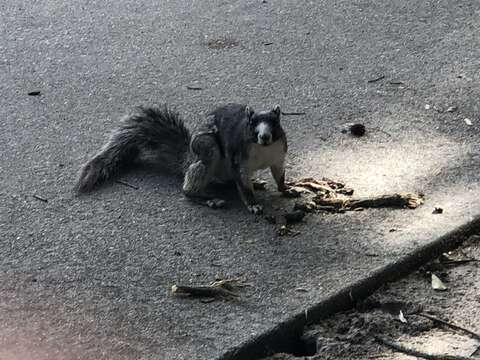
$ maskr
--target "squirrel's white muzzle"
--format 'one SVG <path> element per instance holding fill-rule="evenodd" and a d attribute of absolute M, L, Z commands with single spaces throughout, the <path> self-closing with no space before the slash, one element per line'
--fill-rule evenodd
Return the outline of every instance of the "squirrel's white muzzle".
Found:
<path fill-rule="evenodd" d="M 257 144 L 266 146 L 271 144 L 272 142 L 272 132 L 271 128 L 269 124 L 264 122 L 261 122 L 256 126 L 255 131 L 257 135 Z"/>

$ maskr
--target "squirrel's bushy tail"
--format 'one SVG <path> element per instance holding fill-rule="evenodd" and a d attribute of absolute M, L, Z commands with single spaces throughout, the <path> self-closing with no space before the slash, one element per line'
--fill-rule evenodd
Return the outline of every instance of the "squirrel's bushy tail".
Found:
<path fill-rule="evenodd" d="M 97 154 L 82 167 L 76 187 L 76 191 L 80 193 L 90 191 L 102 183 L 108 180 L 121 171 L 133 165 L 152 165 L 175 174 L 183 174 L 186 168 L 191 135 L 178 114 L 165 106 L 147 108 L 139 107 L 136 112 L 124 118 L 122 124 L 112 135 L 109 140 Z"/>

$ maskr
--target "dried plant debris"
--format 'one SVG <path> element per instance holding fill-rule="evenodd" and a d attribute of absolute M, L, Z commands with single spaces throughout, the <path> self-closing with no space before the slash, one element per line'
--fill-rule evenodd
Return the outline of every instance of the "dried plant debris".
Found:
<path fill-rule="evenodd" d="M 209 40 L 207 44 L 208 48 L 213 49 L 224 49 L 231 48 L 235 47 L 239 45 L 239 43 L 237 40 L 230 38 L 220 38 L 218 39 L 213 39 Z"/>
<path fill-rule="evenodd" d="M 405 208 L 415 209 L 423 203 L 423 198 L 418 195 L 410 193 L 394 193 L 396 194 L 368 197 L 355 199 L 323 197 L 318 195 L 313 198 L 313 200 L 317 205 L 324 206 L 333 206 L 333 207 L 345 210 L 354 210 L 358 208 L 378 208 L 382 207 Z"/>
<path fill-rule="evenodd" d="M 188 285 L 173 285 L 171 288 L 171 293 L 176 296 L 207 298 L 214 298 L 233 299 L 239 297 L 238 290 L 247 286 L 243 279 L 239 278 L 230 278 L 226 279 L 219 279 L 213 282 L 209 285 L 190 286 Z"/>
<path fill-rule="evenodd" d="M 306 177 L 295 181 L 287 182 L 287 185 L 291 188 L 295 189 L 301 193 L 306 193 L 304 192 L 312 193 L 316 193 L 320 192 L 325 193 L 334 193 L 345 194 L 349 195 L 353 194 L 353 189 L 347 188 L 344 183 L 327 179 L 318 180 L 312 177 Z"/>
<path fill-rule="evenodd" d="M 307 177 L 292 181 L 286 182 L 287 190 L 282 194 L 288 198 L 299 198 L 294 205 L 293 210 L 277 214 L 267 214 L 265 218 L 268 222 L 277 226 L 276 230 L 277 236 L 295 236 L 301 233 L 294 229 L 293 225 L 297 223 L 302 222 L 307 213 L 319 212 L 338 213 L 344 213 L 347 211 L 362 211 L 368 208 L 378 208 L 382 207 L 399 208 L 409 208 L 414 209 L 424 203 L 423 195 L 410 193 L 397 193 L 386 195 L 357 198 L 352 197 L 354 190 L 348 187 L 342 182 L 332 180 L 325 178 L 319 180 L 312 177 Z"/>
<path fill-rule="evenodd" d="M 310 177 L 286 183 L 286 184 L 307 197 L 296 203 L 294 209 L 310 212 L 317 211 L 341 212 L 371 208 L 389 207 L 394 208 L 409 208 L 414 209 L 424 203 L 423 195 L 411 193 L 397 193 L 385 195 L 357 198 L 352 198 L 354 191 L 353 189 L 346 187 L 344 183 L 327 179 L 319 180 Z"/>

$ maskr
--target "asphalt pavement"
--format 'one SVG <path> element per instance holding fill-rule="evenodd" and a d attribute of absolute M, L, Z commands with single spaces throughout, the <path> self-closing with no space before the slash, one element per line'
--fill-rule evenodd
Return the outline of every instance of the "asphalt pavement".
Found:
<path fill-rule="evenodd" d="M 6 0 L 0 4 L 0 125 L 0 359 L 218 359 L 293 317 L 307 313 L 310 307 L 461 226 L 475 220 L 480 213 L 479 193 L 480 71 L 480 3 L 476 1 L 273 1 L 115 1 L 82 0 L 70 3 L 58 0 L 22 1 Z M 121 177 L 138 189 L 115 183 L 85 197 L 75 197 L 72 191 L 80 165 L 99 148 L 120 117 L 133 106 L 166 103 L 177 108 L 191 128 L 197 126 L 214 106 L 228 102 L 250 103 L 255 109 L 267 109 L 278 103 L 285 112 L 306 112 L 299 116 L 284 116 L 282 121 L 289 140 L 288 177 L 315 176 L 343 180 L 361 196 L 401 191 L 424 192 L 426 203 L 416 210 L 373 210 L 308 216 L 295 237 L 278 237 L 273 226 L 250 215 L 235 198 L 227 210 L 216 211 L 191 204 L 182 197 L 178 180 L 145 169 Z M 239 275 L 249 283 L 240 300 L 209 302 L 173 297 L 168 291 L 173 284 L 202 284 Z M 360 122 L 367 126 L 367 135 L 357 139 L 341 132 L 346 123 Z M 258 196 L 273 208 L 283 203 L 270 180 L 269 191 Z M 443 214 L 432 214 L 434 207 L 442 207 Z"/>

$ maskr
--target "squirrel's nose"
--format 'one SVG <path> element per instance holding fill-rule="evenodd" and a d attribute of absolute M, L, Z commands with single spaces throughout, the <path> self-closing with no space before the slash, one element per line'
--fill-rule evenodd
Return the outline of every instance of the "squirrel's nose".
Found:
<path fill-rule="evenodd" d="M 261 140 L 265 142 L 269 141 L 271 137 L 269 134 L 261 134 L 260 137 Z"/>

